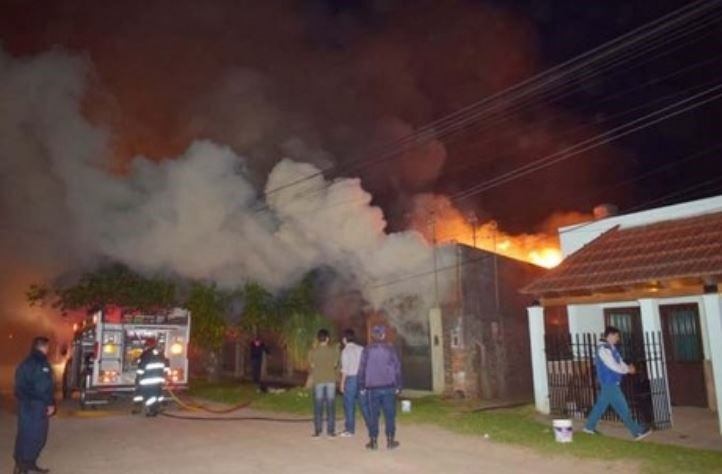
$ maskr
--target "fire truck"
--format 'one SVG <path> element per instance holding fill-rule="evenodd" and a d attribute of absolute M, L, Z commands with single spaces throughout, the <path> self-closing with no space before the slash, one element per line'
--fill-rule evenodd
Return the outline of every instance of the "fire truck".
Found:
<path fill-rule="evenodd" d="M 165 387 L 175 391 L 187 388 L 188 378 L 188 345 L 190 333 L 190 312 L 184 309 L 177 308 L 145 314 L 138 312 L 124 312 L 117 308 L 106 308 L 91 313 L 82 323 L 76 326 L 70 353 L 63 375 L 63 396 L 70 399 L 75 391 L 79 392 L 80 408 L 84 409 L 93 405 L 104 404 L 115 398 L 132 395 L 134 391 L 139 359 L 148 341 L 153 340 L 169 361 L 170 369 Z"/>

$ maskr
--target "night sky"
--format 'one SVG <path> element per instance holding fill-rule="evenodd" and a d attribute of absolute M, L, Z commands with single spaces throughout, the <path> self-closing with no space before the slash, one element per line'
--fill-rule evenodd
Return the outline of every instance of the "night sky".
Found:
<path fill-rule="evenodd" d="M 216 139 L 249 156 L 260 183 L 281 153 L 338 166 L 330 173 L 345 174 L 344 164 L 372 156 L 368 147 L 399 136 L 598 45 L 681 6 L 685 1 L 632 2 L 619 0 L 587 2 L 540 0 L 496 1 L 279 1 L 260 2 L 134 1 L 115 2 L 66 0 L 40 4 L 30 0 L 1 0 L 0 39 L 13 56 L 31 55 L 57 46 L 85 56 L 96 72 L 84 103 L 88 117 L 113 129 L 115 150 L 114 162 L 120 170 L 136 154 L 159 160 L 176 156 L 196 137 Z M 684 44 L 675 44 L 655 56 L 578 84 L 563 101 L 536 103 L 507 122 L 482 131 L 477 126 L 443 143 L 447 157 L 413 154 L 355 171 L 386 212 L 392 228 L 402 228 L 414 194 L 426 192 L 453 193 L 490 178 L 679 99 L 720 77 L 722 70 L 722 30 L 718 21 Z M 718 101 L 535 174 L 458 203 L 459 207 L 499 220 L 509 231 L 534 231 L 553 211 L 589 211 L 596 203 L 611 202 L 626 210 L 683 201 L 722 193 L 722 178 L 700 187 L 694 186 L 722 175 L 722 161 L 714 147 L 720 144 L 722 101 Z M 237 109 L 231 104 L 252 102 L 254 107 Z M 248 86 L 234 89 L 234 76 Z M 244 136 L 238 129 L 255 129 Z M 288 137 L 301 138 L 302 146 Z"/>
<path fill-rule="evenodd" d="M 700 108 L 668 120 L 616 142 L 615 146 L 621 155 L 608 163 L 588 187 L 571 189 L 556 196 L 561 208 L 593 206 L 597 202 L 611 202 L 618 205 L 621 210 L 653 207 L 716 195 L 722 192 L 722 159 L 719 147 L 722 142 L 722 101 L 718 100 Z M 593 122 L 654 101 L 654 109 L 688 96 L 702 84 L 718 84 L 722 68 L 722 26 L 715 22 L 712 27 L 704 29 L 684 44 L 676 41 L 663 51 L 664 55 L 658 58 L 644 58 L 645 63 L 627 70 L 616 71 L 578 88 L 562 105 L 572 111 L 585 122 Z M 493 2 L 501 7 L 510 3 L 517 4 L 516 10 L 531 18 L 537 30 L 544 68 L 559 63 L 689 3 L 684 1 L 630 2 L 614 0 L 602 2 L 582 2 L 533 0 L 514 2 Z M 566 172 L 563 165 L 550 170 L 547 176 L 552 186 L 559 174 Z M 620 124 L 620 119 L 605 123 Z M 695 187 L 710 180 L 710 185 Z M 581 155 L 578 159 L 582 161 L 588 157 Z"/>

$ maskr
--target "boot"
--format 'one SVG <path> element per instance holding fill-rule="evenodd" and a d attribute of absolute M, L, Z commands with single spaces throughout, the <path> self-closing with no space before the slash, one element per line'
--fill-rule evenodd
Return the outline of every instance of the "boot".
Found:
<path fill-rule="evenodd" d="M 398 448 L 400 445 L 400 443 L 394 439 L 394 436 L 388 436 L 387 439 L 387 449 L 392 450 Z"/>
<path fill-rule="evenodd" d="M 31 473 L 35 473 L 46 474 L 50 472 L 50 469 L 38 467 L 36 463 L 28 468 L 26 472 Z"/>
<path fill-rule="evenodd" d="M 372 437 L 366 445 L 366 448 L 370 450 L 377 450 L 378 448 L 377 438 L 373 437 Z"/>

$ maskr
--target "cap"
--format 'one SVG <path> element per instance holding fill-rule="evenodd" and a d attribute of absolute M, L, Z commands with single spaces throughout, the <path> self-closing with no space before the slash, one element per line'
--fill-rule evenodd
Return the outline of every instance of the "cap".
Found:
<path fill-rule="evenodd" d="M 382 340 L 385 338 L 386 332 L 386 327 L 382 325 L 377 325 L 372 328 L 372 337 L 377 340 Z"/>

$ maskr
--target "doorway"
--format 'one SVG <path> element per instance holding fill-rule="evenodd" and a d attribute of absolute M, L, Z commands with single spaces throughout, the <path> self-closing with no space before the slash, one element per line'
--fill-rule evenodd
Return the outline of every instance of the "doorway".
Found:
<path fill-rule="evenodd" d="M 707 407 L 707 394 L 704 371 L 704 354 L 701 337 L 699 311 L 698 304 L 682 304 L 678 305 L 660 305 L 660 312 L 672 406 L 688 406 Z"/>

